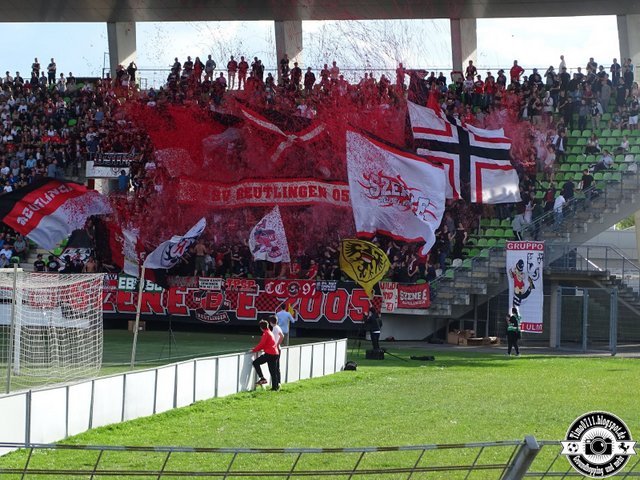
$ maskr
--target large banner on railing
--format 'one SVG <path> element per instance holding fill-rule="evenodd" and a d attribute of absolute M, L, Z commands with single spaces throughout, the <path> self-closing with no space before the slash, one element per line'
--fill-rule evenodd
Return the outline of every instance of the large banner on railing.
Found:
<path fill-rule="evenodd" d="M 518 308 L 521 316 L 521 328 L 522 332 L 542 333 L 543 323 L 543 305 L 544 299 L 543 288 L 544 242 L 530 241 L 506 241 L 506 267 L 509 284 L 509 313 L 514 306 Z"/>
<path fill-rule="evenodd" d="M 332 328 L 341 329 L 358 328 L 369 309 L 370 302 L 366 292 L 351 282 L 300 280 L 182 277 L 173 277 L 170 288 L 166 290 L 146 280 L 142 301 L 141 314 L 143 320 L 172 315 L 174 319 L 212 324 L 233 325 L 249 324 L 276 312 L 282 304 L 291 304 L 297 315 L 298 325 L 307 328 Z M 103 296 L 103 311 L 106 319 L 133 319 L 136 313 L 138 285 L 136 278 L 123 275 L 106 275 Z M 378 289 L 372 302 L 380 311 L 382 298 Z"/>
<path fill-rule="evenodd" d="M 173 315 L 175 319 L 213 324 L 239 325 L 260 319 L 277 311 L 282 304 L 291 304 L 297 315 L 298 324 L 306 328 L 329 328 L 344 329 L 359 328 L 369 308 L 369 299 L 365 291 L 352 282 L 308 280 L 254 279 L 200 277 L 171 277 L 170 289 L 164 290 L 153 282 L 145 281 L 141 310 L 142 319 Z M 106 319 L 134 319 L 137 305 L 138 279 L 127 275 L 107 274 L 104 281 L 103 300 L 103 312 Z M 405 309 L 426 309 L 430 306 L 429 284 L 407 285 L 390 282 L 379 282 L 372 302 L 383 314 Z"/>

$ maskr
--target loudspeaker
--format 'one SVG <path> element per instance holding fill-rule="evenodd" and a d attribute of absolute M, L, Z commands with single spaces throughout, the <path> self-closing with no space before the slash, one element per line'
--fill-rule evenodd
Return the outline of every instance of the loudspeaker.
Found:
<path fill-rule="evenodd" d="M 384 354 L 385 354 L 384 350 L 367 350 L 366 353 L 366 359 L 379 360 L 384 360 Z"/>

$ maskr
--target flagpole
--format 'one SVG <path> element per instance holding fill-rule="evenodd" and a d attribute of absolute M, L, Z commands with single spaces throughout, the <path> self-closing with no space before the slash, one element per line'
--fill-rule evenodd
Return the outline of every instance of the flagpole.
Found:
<path fill-rule="evenodd" d="M 135 361 L 137 344 L 137 340 L 139 329 L 140 315 L 141 311 L 142 297 L 144 289 L 145 279 L 144 277 L 145 273 L 145 267 L 143 264 L 141 271 L 139 281 L 138 297 L 136 315 L 135 323 L 134 328 L 134 334 L 133 341 L 130 367 L 133 369 L 135 365 Z"/>

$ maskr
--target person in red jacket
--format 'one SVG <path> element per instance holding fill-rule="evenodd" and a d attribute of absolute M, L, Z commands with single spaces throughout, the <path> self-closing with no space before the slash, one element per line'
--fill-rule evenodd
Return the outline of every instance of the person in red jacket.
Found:
<path fill-rule="evenodd" d="M 262 371 L 262 364 L 267 363 L 272 382 L 272 390 L 276 391 L 280 389 L 278 378 L 278 361 L 279 353 L 277 345 L 272 333 L 269 328 L 269 323 L 265 320 L 260 320 L 259 325 L 262 332 L 262 336 L 260 342 L 250 351 L 256 353 L 262 350 L 264 353 L 253 361 L 253 365 L 259 378 L 257 385 L 263 385 L 267 383 Z"/>

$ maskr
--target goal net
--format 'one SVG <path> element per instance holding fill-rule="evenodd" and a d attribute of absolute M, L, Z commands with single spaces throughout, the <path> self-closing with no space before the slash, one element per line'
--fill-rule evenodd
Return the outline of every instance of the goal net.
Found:
<path fill-rule="evenodd" d="M 101 367 L 103 348 L 102 296 L 103 274 L 51 274 L 18 272 L 14 274 L 12 270 L 1 270 L 0 276 L 0 367 L 2 394 L 7 390 L 7 384 L 14 390 L 71 381 L 95 375 Z"/>

